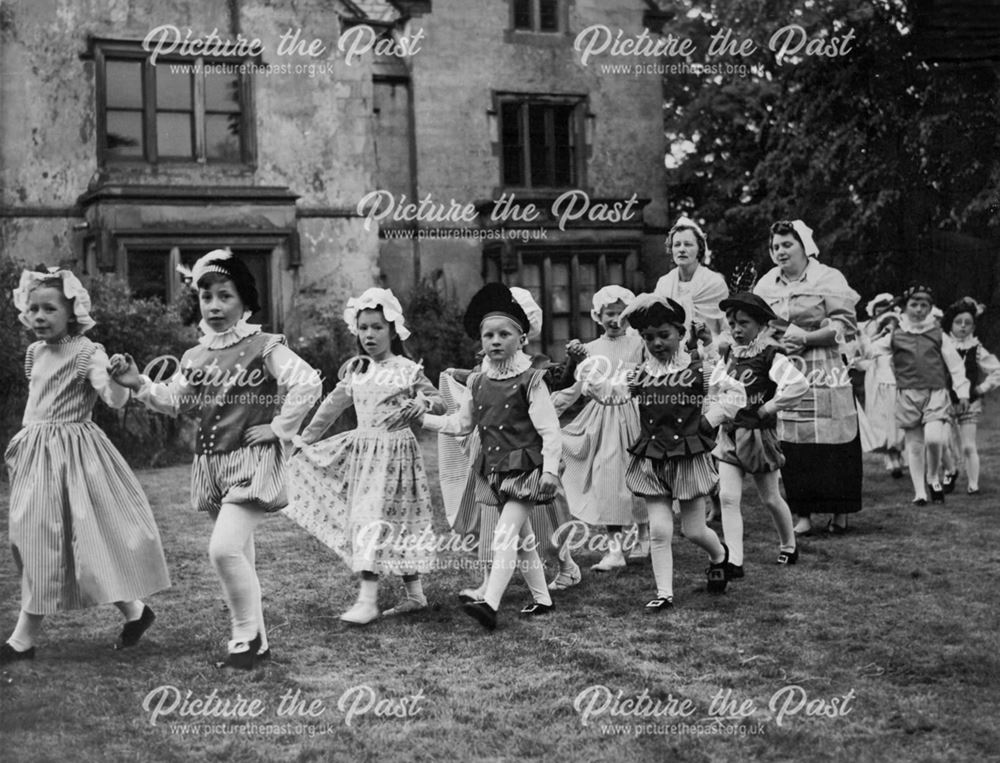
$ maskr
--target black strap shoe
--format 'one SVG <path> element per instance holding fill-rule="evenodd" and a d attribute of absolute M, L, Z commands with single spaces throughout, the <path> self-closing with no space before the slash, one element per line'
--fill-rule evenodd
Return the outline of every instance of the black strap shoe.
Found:
<path fill-rule="evenodd" d="M 156 618 L 155 613 L 145 604 L 142 613 L 139 619 L 125 623 L 115 645 L 115 649 L 125 649 L 136 645 L 139 641 L 147 629 L 152 625 Z"/>

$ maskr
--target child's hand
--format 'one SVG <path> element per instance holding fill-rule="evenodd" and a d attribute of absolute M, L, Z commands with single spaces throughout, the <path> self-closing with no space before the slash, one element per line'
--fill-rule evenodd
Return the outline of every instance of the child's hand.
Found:
<path fill-rule="evenodd" d="M 117 384 L 133 390 L 138 390 L 141 386 L 141 378 L 140 380 L 138 369 L 132 356 L 128 354 L 115 354 L 109 359 L 108 372 Z"/>
<path fill-rule="evenodd" d="M 692 333 L 696 339 L 700 340 L 705 345 L 711 344 L 713 340 L 713 336 L 710 330 L 704 322 L 697 321 L 693 324 Z"/>
<path fill-rule="evenodd" d="M 565 349 L 569 357 L 579 362 L 588 357 L 588 352 L 582 343 L 578 339 L 574 339 L 568 342 Z"/>
<path fill-rule="evenodd" d="M 276 441 L 279 439 L 277 435 L 269 424 L 263 424 L 250 427 L 244 432 L 243 441 L 245 446 L 261 445 Z"/>
<path fill-rule="evenodd" d="M 959 415 L 966 413 L 969 407 L 969 400 L 965 398 L 960 398 L 956 406 L 956 414 Z"/>
<path fill-rule="evenodd" d="M 553 497 L 561 486 L 559 478 L 555 475 L 548 472 L 543 472 L 539 484 L 539 490 L 540 496 L 543 500 L 547 500 Z"/>

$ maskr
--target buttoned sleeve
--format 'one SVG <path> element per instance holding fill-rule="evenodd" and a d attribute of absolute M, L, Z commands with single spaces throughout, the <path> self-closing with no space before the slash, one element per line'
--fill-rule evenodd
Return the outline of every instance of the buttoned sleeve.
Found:
<path fill-rule="evenodd" d="M 977 391 L 980 396 L 984 395 L 1000 386 L 1000 360 L 992 353 L 980 344 L 976 349 L 976 357 L 977 363 L 983 378 L 977 387 Z"/>

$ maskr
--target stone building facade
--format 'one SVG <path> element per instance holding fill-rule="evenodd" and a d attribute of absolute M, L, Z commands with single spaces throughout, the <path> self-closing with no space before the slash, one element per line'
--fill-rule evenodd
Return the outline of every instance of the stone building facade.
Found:
<path fill-rule="evenodd" d="M 631 39 L 664 20 L 651 0 L 305 0 L 296 3 L 259 0 L 91 0 L 80 2 L 18 0 L 0 7 L 0 239 L 4 255 L 39 263 L 69 265 L 84 273 L 117 272 L 126 278 L 137 295 L 170 298 L 183 286 L 177 269 L 211 248 L 227 246 L 247 260 L 268 296 L 260 321 L 275 329 L 296 330 L 309 303 L 338 304 L 374 283 L 390 286 L 405 300 L 418 280 L 428 279 L 461 302 L 485 280 L 499 278 L 534 290 L 549 318 L 544 348 L 593 330 L 584 318 L 593 288 L 612 281 L 642 288 L 662 272 L 662 234 L 666 226 L 660 77 L 606 72 L 595 59 L 584 63 L 574 45 L 580 32 L 593 27 Z M 425 201 L 423 214 L 408 215 L 408 205 Z M 463 208 L 463 218 L 443 211 Z"/>

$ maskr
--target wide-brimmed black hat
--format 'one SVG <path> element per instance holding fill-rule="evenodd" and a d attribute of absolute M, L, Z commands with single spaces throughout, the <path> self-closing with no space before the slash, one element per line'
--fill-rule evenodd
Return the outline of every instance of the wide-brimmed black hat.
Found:
<path fill-rule="evenodd" d="M 463 323 L 467 335 L 474 339 L 480 339 L 480 327 L 484 319 L 490 315 L 501 315 L 510 319 L 521 328 L 522 332 L 526 334 L 530 331 L 530 322 L 524 310 L 516 300 L 507 286 L 501 283 L 494 282 L 487 284 L 472 297 L 464 316 Z"/>
<path fill-rule="evenodd" d="M 621 314 L 620 319 L 626 322 L 633 328 L 639 331 L 652 326 L 659 326 L 667 323 L 684 328 L 686 320 L 686 313 L 682 305 L 670 298 L 653 293 L 640 294 Z"/>
<path fill-rule="evenodd" d="M 748 292 L 740 292 L 722 300 L 719 304 L 720 309 L 727 314 L 731 310 L 740 310 L 746 313 L 762 324 L 767 323 L 778 318 L 771 307 L 758 295 Z"/>

